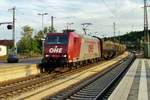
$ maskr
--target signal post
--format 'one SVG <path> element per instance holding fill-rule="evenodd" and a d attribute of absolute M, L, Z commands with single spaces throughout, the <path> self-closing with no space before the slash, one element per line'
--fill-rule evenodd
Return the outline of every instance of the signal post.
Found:
<path fill-rule="evenodd" d="M 148 20 L 147 15 L 148 17 L 147 11 L 147 7 L 150 7 L 150 6 L 147 6 L 147 2 L 148 1 L 144 0 L 144 57 L 146 58 L 150 58 L 150 40 L 148 26 Z"/>

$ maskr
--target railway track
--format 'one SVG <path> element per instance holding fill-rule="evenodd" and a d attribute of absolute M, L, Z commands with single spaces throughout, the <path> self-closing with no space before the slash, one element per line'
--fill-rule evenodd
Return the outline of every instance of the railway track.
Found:
<path fill-rule="evenodd" d="M 50 75 L 51 77 L 52 75 L 45 74 L 41 74 L 41 75 L 29 77 L 21 79 L 17 81 L 13 81 L 6 83 L 2 83 L 0 86 L 0 99 L 5 99 L 13 96 L 16 95 L 29 91 L 32 89 L 34 89 L 36 87 L 41 85 L 41 83 L 46 82 L 47 79 L 50 79 Z"/>
<path fill-rule="evenodd" d="M 77 73 L 81 73 L 77 76 L 71 79 L 80 77 L 83 73 L 87 73 L 89 72 L 85 70 L 91 70 L 91 67 L 93 70 L 93 66 L 98 66 L 96 65 L 103 64 L 101 65 L 106 66 L 104 65 L 108 63 L 105 61 L 101 61 L 101 62 L 93 64 L 87 65 L 86 65 L 83 67 L 77 68 L 77 70 L 74 66 L 73 70 L 69 70 L 65 72 L 61 72 L 61 73 L 54 72 L 50 74 L 48 74 L 44 73 L 39 75 L 27 77 L 22 79 L 12 81 L 5 83 L 0 83 L 0 100 L 4 100 L 8 99 L 12 100 L 13 97 L 16 100 L 16 98 L 23 99 L 28 99 L 28 97 L 35 95 L 36 95 L 36 93 L 47 90 L 42 88 L 42 90 L 34 92 L 36 90 L 39 88 L 44 86 L 47 85 L 51 84 L 51 83 L 56 81 L 61 80 L 64 78 L 68 78 L 67 79 L 64 83 L 67 81 L 69 81 L 68 76 L 70 76 Z M 60 82 L 61 83 L 57 84 L 56 85 L 57 88 L 57 85 L 63 84 L 63 82 Z M 32 93 L 28 95 L 28 92 L 32 92 Z M 114 58 L 116 59 L 117 62 L 118 60 L 118 58 Z M 54 87 L 55 87 L 55 86 L 51 86 Z M 74 92 L 69 92 L 72 93 Z M 96 73 L 95 71 L 94 73 Z M 20 96 L 21 94 L 21 98 Z M 22 96 L 23 94 L 23 98 Z M 111 70 L 111 67 L 110 68 Z"/>
<path fill-rule="evenodd" d="M 98 74 L 97 74 L 93 77 L 88 78 L 85 82 L 85 80 L 80 82 L 80 84 L 74 85 L 74 86 L 70 88 L 60 92 L 57 94 L 52 96 L 48 96 L 45 98 L 42 99 L 45 100 L 67 100 L 65 99 L 70 100 L 104 100 L 108 98 L 108 97 L 111 93 L 119 81 L 123 76 L 129 67 L 129 66 L 133 61 L 136 58 L 132 55 L 125 61 L 118 64 L 112 66 L 102 72 Z"/>
<path fill-rule="evenodd" d="M 24 78 L 21 78 L 16 80 L 0 83 L 0 99 L 5 99 L 9 98 L 14 97 L 16 96 L 24 93 L 35 89 L 43 86 L 44 85 L 45 85 L 53 81 L 62 78 L 60 77 L 65 77 L 73 74 L 84 70 L 92 67 L 93 66 L 97 65 L 95 64 L 89 64 L 91 65 L 87 65 L 83 67 L 77 68 L 79 69 L 73 68 L 75 69 L 64 72 L 58 73 L 59 72 L 54 72 L 50 74 L 45 74 L 47 73 L 37 75 Z M 98 62 L 97 64 L 99 64 Z"/>

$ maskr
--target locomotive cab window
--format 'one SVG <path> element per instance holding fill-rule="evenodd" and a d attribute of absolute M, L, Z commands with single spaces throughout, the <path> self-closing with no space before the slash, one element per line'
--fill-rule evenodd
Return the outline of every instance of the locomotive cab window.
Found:
<path fill-rule="evenodd" d="M 56 36 L 49 36 L 46 38 L 46 42 L 49 44 L 67 44 L 68 40 L 67 41 L 67 36 L 65 35 L 60 35 Z"/>

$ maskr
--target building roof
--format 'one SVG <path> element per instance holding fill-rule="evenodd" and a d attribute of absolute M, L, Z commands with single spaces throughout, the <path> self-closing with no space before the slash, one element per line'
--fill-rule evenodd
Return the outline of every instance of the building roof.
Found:
<path fill-rule="evenodd" d="M 13 46 L 14 42 L 13 40 L 0 40 L 0 45 L 9 46 Z"/>

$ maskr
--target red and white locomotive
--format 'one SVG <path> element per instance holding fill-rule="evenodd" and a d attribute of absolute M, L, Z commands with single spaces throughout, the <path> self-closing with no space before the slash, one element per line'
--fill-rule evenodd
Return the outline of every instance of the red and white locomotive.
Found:
<path fill-rule="evenodd" d="M 88 63 L 91 62 L 91 63 L 94 62 L 98 61 L 103 57 L 107 59 L 113 57 L 116 53 L 116 49 L 112 48 L 118 46 L 113 46 L 115 45 L 110 42 L 107 42 L 103 43 L 103 42 L 100 38 L 91 36 L 84 35 L 80 35 L 75 33 L 74 30 L 64 30 L 63 33 L 48 33 L 45 40 L 44 45 L 44 62 L 42 62 L 46 65 L 52 65 L 52 67 L 55 67 L 64 65 L 71 66 L 75 66 Z M 54 69 L 49 67 L 51 66 L 44 66 L 45 70 Z M 125 49 L 124 47 L 120 53 L 124 51 Z"/>

